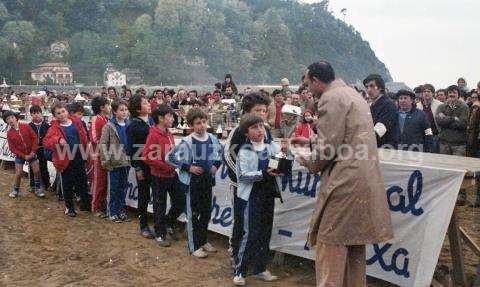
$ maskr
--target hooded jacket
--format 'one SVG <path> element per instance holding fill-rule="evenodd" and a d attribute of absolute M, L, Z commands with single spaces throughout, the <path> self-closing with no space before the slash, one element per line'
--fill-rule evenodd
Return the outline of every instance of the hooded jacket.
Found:
<path fill-rule="evenodd" d="M 150 167 L 150 171 L 152 175 L 157 177 L 164 178 L 170 178 L 175 176 L 176 174 L 174 167 L 165 161 L 167 153 L 173 149 L 175 145 L 174 138 L 172 134 L 168 130 L 163 131 L 156 126 L 152 126 L 148 135 L 145 146 L 142 153 L 142 157 L 144 158 L 144 162 Z"/>
<path fill-rule="evenodd" d="M 65 171 L 68 167 L 71 159 L 67 156 L 68 154 L 65 149 L 70 148 L 67 144 L 65 147 L 60 147 L 59 143 L 60 139 L 64 139 L 68 142 L 64 131 L 58 120 L 54 119 L 51 123 L 51 126 L 48 131 L 44 139 L 44 147 L 52 152 L 52 161 L 56 169 L 61 172 Z M 87 150 L 87 144 L 88 142 L 87 135 L 81 120 L 78 116 L 74 115 L 70 115 L 69 118 L 75 126 L 79 135 L 80 143 L 81 146 L 75 151 L 80 152 L 82 148 L 84 152 Z"/>
<path fill-rule="evenodd" d="M 19 122 L 18 125 L 18 130 L 11 128 L 7 131 L 7 139 L 9 148 L 12 153 L 24 159 L 28 154 L 32 153 L 36 153 L 38 149 L 38 138 L 35 132 L 31 128 L 28 124 Z"/>
<path fill-rule="evenodd" d="M 98 142 L 99 147 L 101 163 L 105 169 L 110 171 L 116 168 L 122 167 L 126 167 L 130 166 L 129 159 L 126 152 L 127 146 L 123 146 L 121 142 L 119 134 L 117 128 L 119 125 L 116 118 L 114 117 L 104 126 L 102 132 L 99 143 Z M 128 121 L 125 121 L 126 127 L 128 127 Z"/>

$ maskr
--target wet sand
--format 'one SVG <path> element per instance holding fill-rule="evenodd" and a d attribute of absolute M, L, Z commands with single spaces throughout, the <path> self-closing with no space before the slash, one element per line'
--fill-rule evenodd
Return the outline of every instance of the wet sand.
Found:
<path fill-rule="evenodd" d="M 131 222 L 117 224 L 85 214 L 80 214 L 75 218 L 67 218 L 64 214 L 64 203 L 58 201 L 52 193 L 48 192 L 46 199 L 38 199 L 32 194 L 26 192 L 26 180 L 22 180 L 22 196 L 13 200 L 8 197 L 13 175 L 11 171 L 0 170 L 0 286 L 232 286 L 232 272 L 228 258 L 228 241 L 226 237 L 210 233 L 210 242 L 220 250 L 217 254 L 212 254 L 206 259 L 195 259 L 188 255 L 184 233 L 180 241 L 174 242 L 170 248 L 159 248 L 153 240 L 144 239 L 138 235 L 138 226 L 134 211 L 130 212 Z M 287 255 L 285 266 L 271 266 L 272 273 L 280 276 L 281 280 L 274 283 L 266 283 L 247 277 L 247 286 L 315 286 L 313 262 Z M 480 212 L 461 207 L 460 218 L 463 227 L 478 240 L 480 232 Z M 465 249 L 468 277 L 473 279 L 476 263 L 473 254 Z M 449 265 L 448 252 L 448 244 L 445 245 L 439 265 Z M 393 286 L 393 285 L 369 278 L 369 286 Z"/>

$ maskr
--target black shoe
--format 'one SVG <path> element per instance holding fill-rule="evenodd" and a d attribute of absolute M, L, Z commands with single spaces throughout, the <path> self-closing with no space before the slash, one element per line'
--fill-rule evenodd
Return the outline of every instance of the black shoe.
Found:
<path fill-rule="evenodd" d="M 65 215 L 71 217 L 76 217 L 76 212 L 72 209 L 66 209 L 65 211 Z"/>
<path fill-rule="evenodd" d="M 126 213 L 121 213 L 119 216 L 120 219 L 124 222 L 129 222 L 130 220 L 127 215 Z"/>
<path fill-rule="evenodd" d="M 167 227 L 167 232 L 169 236 L 170 236 L 172 240 L 177 241 L 179 240 L 179 235 L 175 228 L 173 227 Z"/>
<path fill-rule="evenodd" d="M 146 227 L 140 230 L 140 232 L 141 236 L 147 239 L 153 239 L 155 238 L 149 227 Z"/>
<path fill-rule="evenodd" d="M 166 238 L 165 236 L 160 236 L 155 239 L 158 245 L 162 247 L 170 247 L 170 243 Z"/>

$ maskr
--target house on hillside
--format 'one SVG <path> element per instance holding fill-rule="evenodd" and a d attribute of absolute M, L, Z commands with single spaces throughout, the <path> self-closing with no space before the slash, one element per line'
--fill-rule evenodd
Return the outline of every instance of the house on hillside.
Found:
<path fill-rule="evenodd" d="M 64 63 L 60 62 L 51 62 L 49 63 L 44 63 L 39 65 L 30 71 L 32 80 L 43 83 L 51 80 L 55 84 L 61 85 L 62 84 L 73 84 L 73 73 L 68 65 Z"/>

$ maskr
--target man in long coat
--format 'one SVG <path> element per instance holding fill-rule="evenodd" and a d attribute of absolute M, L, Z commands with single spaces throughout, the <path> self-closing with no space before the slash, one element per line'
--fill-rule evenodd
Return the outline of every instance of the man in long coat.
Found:
<path fill-rule="evenodd" d="M 329 63 L 323 61 L 310 65 L 305 74 L 305 80 L 311 92 L 318 98 L 318 135 L 311 139 L 293 138 L 292 143 L 309 144 L 313 151 L 312 156 L 308 159 L 299 156 L 299 162 L 314 173 L 321 172 L 321 185 L 317 197 L 316 207 L 311 220 L 308 241 L 308 246 L 316 246 L 316 266 L 317 286 L 366 286 L 366 256 L 365 245 L 387 241 L 393 237 L 383 177 L 379 165 L 376 140 L 370 108 L 363 98 L 353 89 L 349 87 L 340 79 L 335 79 L 335 73 Z"/>

